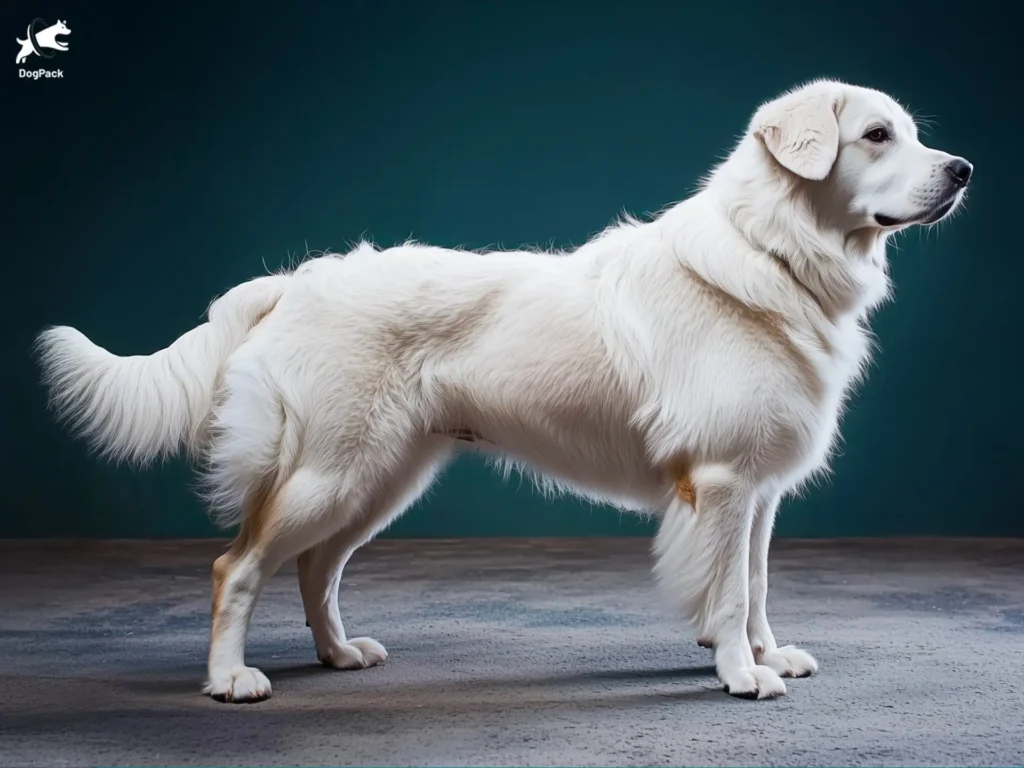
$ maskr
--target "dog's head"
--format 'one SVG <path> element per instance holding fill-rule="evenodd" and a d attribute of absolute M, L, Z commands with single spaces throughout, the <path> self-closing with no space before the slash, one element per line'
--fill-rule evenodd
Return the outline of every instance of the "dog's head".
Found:
<path fill-rule="evenodd" d="M 67 26 L 65 22 L 59 19 L 56 24 L 52 27 L 54 30 L 54 36 L 68 35 L 71 31 Z"/>
<path fill-rule="evenodd" d="M 921 144 L 914 120 L 895 100 L 880 91 L 824 80 L 807 84 L 762 106 L 756 113 L 749 130 L 783 172 L 811 185 L 811 194 L 828 206 L 850 232 L 868 226 L 890 231 L 916 224 L 934 224 L 948 215 L 961 203 L 974 167 L 964 159 Z"/>

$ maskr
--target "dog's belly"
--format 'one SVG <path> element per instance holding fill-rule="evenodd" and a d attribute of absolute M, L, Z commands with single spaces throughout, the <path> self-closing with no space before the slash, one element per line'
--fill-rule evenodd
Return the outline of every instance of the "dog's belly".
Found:
<path fill-rule="evenodd" d="M 457 365 L 439 386 L 436 378 L 432 384 L 444 393 L 443 404 L 435 410 L 434 431 L 442 432 L 499 460 L 505 469 L 515 469 L 540 480 L 545 488 L 567 487 L 593 500 L 633 510 L 650 510 L 661 505 L 667 487 L 666 480 L 646 455 L 642 436 L 631 424 L 631 411 L 628 400 L 596 370 L 584 372 L 563 357 L 547 356 L 542 365 L 521 367 L 488 365 L 469 370 Z"/>
<path fill-rule="evenodd" d="M 565 486 L 598 502 L 610 502 L 625 509 L 646 510 L 662 505 L 668 484 L 646 453 L 643 436 L 633 423 L 637 407 L 635 394 L 612 365 L 593 326 L 571 311 L 572 301 L 551 302 L 560 316 L 553 322 L 537 312 L 506 317 L 482 330 L 471 343 L 435 358 L 424 370 L 423 390 L 430 401 L 435 430 L 474 438 L 476 447 L 499 459 L 506 467 L 545 477 L 544 487 Z"/>
<path fill-rule="evenodd" d="M 500 468 L 508 472 L 517 471 L 532 478 L 542 489 L 570 491 L 599 503 L 610 503 L 620 508 L 633 511 L 654 511 L 663 505 L 669 485 L 663 475 L 647 460 L 635 439 L 612 434 L 620 430 L 562 430 L 550 424 L 509 424 L 490 417 L 482 420 L 479 437 L 472 444 L 483 453 L 496 460 Z"/>

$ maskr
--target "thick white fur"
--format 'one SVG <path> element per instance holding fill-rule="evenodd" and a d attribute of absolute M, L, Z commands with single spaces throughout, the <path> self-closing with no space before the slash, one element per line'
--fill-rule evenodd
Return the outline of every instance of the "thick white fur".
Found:
<path fill-rule="evenodd" d="M 302 597 L 321 660 L 341 668 L 368 666 L 387 656 L 382 646 L 366 637 L 348 641 L 337 607 L 338 584 L 347 557 L 416 499 L 457 447 L 455 432 L 475 434 L 478 447 L 558 488 L 662 518 L 654 549 L 658 580 L 705 644 L 715 647 L 718 674 L 731 694 L 759 699 L 786 693 L 781 676 L 809 675 L 818 665 L 806 651 L 777 645 L 765 614 L 768 547 L 779 498 L 826 467 L 846 395 L 865 367 L 869 352 L 867 316 L 888 294 L 885 242 L 899 228 L 944 216 L 963 196 L 945 171 L 951 156 L 920 144 L 912 119 L 884 93 L 830 81 L 817 80 L 759 108 L 741 142 L 694 195 L 648 223 L 626 220 L 570 253 L 474 253 L 409 244 L 380 251 L 365 243 L 346 255 L 311 259 L 289 275 L 265 277 L 239 286 L 211 306 L 210 321 L 152 357 L 116 358 L 68 327 L 52 329 L 40 338 L 44 366 L 58 410 L 113 458 L 145 461 L 190 445 L 206 463 L 212 502 L 226 523 L 242 520 L 250 529 L 218 566 L 208 692 L 227 701 L 269 697 L 270 681 L 243 662 L 246 627 L 260 587 L 284 560 L 299 556 Z M 863 137 L 880 124 L 893 136 L 880 144 Z M 902 222 L 882 227 L 876 215 Z"/>

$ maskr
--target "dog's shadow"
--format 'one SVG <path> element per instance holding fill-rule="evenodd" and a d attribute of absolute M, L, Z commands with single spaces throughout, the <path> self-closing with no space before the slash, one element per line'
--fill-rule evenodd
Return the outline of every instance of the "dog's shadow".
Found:
<path fill-rule="evenodd" d="M 677 699 L 730 698 L 722 695 L 713 666 L 654 669 L 614 669 L 583 671 L 564 674 L 511 675 L 470 677 L 448 680 L 407 683 L 367 679 L 375 670 L 353 671 L 331 670 L 318 663 L 305 664 L 265 665 L 261 668 L 276 686 L 274 702 L 302 696 L 303 681 L 336 675 L 340 684 L 336 704 L 347 709 L 379 709 L 385 699 L 388 711 L 421 709 L 427 699 L 433 711 L 479 711 L 556 706 L 571 703 L 574 708 L 647 706 L 658 700 Z M 202 671 L 197 667 L 191 680 L 173 679 L 124 680 L 121 684 L 128 690 L 143 695 L 172 697 L 200 693 L 195 680 L 201 679 Z M 666 690 L 665 684 L 683 683 L 678 690 Z M 360 682 L 355 690 L 343 682 L 356 679 Z M 323 687 L 316 686 L 316 696 L 323 696 Z"/>
<path fill-rule="evenodd" d="M 397 682 L 372 678 L 375 672 L 384 672 L 380 668 L 353 672 L 328 669 L 318 664 L 263 666 L 274 687 L 274 697 L 256 709 L 270 712 L 289 708 L 301 700 L 307 706 L 310 699 L 316 699 L 317 709 L 342 710 L 351 715 L 386 710 L 392 717 L 403 713 L 412 722 L 426 709 L 435 714 L 468 715 L 515 711 L 549 712 L 563 708 L 576 710 L 639 709 L 670 701 L 730 701 L 730 697 L 723 694 L 713 667 L 599 670 L 554 674 L 484 676 L 421 682 Z M 120 684 L 138 695 L 176 698 L 192 696 L 196 706 L 211 700 L 201 695 L 197 681 L 203 678 L 199 667 L 194 678 L 126 680 Z M 337 675 L 338 690 L 326 693 L 322 684 L 306 685 L 308 680 Z"/>
<path fill-rule="evenodd" d="M 590 683 L 618 681 L 625 683 L 645 681 L 662 681 L 666 682 L 716 677 L 715 666 L 701 666 L 666 669 L 636 669 L 583 671 L 569 674 L 519 676 L 485 677 L 466 679 L 457 681 L 457 687 L 501 688 L 506 687 L 519 689 L 533 687 L 562 688 L 572 686 L 584 686 Z M 344 671 L 327 669 L 318 663 L 264 668 L 264 672 L 272 679 L 286 680 L 298 680 L 325 674 L 344 674 Z M 415 687 L 432 687 L 433 683 L 422 683 Z M 395 690 L 396 686 L 387 684 L 389 690 Z"/>

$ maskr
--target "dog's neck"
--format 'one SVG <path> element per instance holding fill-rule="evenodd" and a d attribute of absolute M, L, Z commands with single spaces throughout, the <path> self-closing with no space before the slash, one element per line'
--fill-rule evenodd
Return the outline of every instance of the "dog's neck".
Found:
<path fill-rule="evenodd" d="M 861 321 L 875 307 L 887 298 L 890 290 L 886 253 L 886 238 L 881 230 L 870 228 L 849 232 L 830 220 L 826 208 L 814 200 L 808 186 L 775 165 L 754 138 L 747 136 L 733 155 L 713 172 L 704 185 L 704 190 L 723 202 L 725 214 L 732 224 L 753 247 L 771 256 L 799 288 L 812 296 L 826 316 L 834 322 L 852 316 Z"/>

